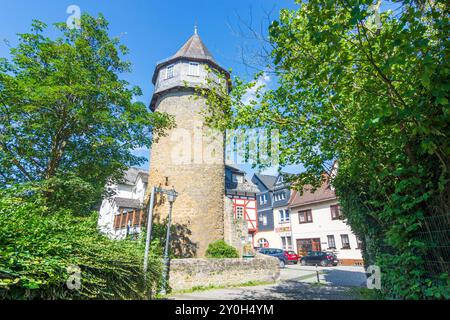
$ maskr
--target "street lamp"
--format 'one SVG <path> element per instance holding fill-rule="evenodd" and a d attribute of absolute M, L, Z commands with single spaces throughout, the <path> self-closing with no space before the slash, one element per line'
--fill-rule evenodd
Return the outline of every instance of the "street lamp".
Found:
<path fill-rule="evenodd" d="M 163 283 L 163 287 L 161 293 L 165 295 L 167 292 L 167 282 L 169 270 L 169 252 L 170 234 L 171 220 L 173 203 L 174 203 L 178 194 L 174 189 L 172 189 L 167 191 L 167 195 L 169 203 L 169 210 L 167 227 L 166 236 L 166 240 L 164 254 L 164 264 Z"/>

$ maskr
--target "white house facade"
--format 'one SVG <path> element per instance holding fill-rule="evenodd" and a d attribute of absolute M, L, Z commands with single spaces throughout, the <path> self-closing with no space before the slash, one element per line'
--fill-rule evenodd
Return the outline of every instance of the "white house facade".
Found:
<path fill-rule="evenodd" d="M 338 200 L 333 191 L 328 183 L 324 183 L 321 187 L 314 192 L 311 192 L 311 187 L 306 186 L 302 195 L 298 192 L 294 191 L 289 202 L 292 234 L 294 250 L 300 255 L 304 255 L 309 251 L 327 251 L 334 252 L 342 265 L 363 265 L 363 260 L 360 248 L 361 243 L 354 234 L 350 227 L 342 217 Z"/>
<path fill-rule="evenodd" d="M 114 195 L 108 198 L 103 199 L 99 212 L 98 229 L 113 239 L 123 239 L 129 235 L 137 235 L 140 231 L 141 227 L 145 222 L 144 200 L 146 195 L 148 176 L 148 172 L 137 168 L 131 168 L 126 171 L 122 182 L 107 187 L 113 191 Z"/>

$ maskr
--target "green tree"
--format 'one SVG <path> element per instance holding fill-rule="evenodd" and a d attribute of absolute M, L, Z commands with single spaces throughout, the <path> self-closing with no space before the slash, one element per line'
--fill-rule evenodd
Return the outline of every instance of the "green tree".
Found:
<path fill-rule="evenodd" d="M 382 273 L 382 294 L 389 298 L 449 298 L 449 249 L 448 245 L 449 215 L 449 174 L 450 152 L 448 141 L 450 71 L 449 58 L 449 9 L 446 1 L 391 1 L 391 7 L 395 9 L 380 13 L 380 24 L 374 23 L 373 1 L 298 1 L 299 8 L 295 10 L 281 10 L 279 20 L 272 23 L 269 29 L 269 40 L 272 47 L 268 69 L 273 70 L 279 85 L 274 89 L 256 88 L 256 80 L 248 83 L 236 77 L 230 96 L 213 86 L 208 89 L 198 89 L 199 94 L 207 97 L 206 117 L 210 125 L 221 129 L 250 128 L 259 127 L 280 130 L 280 164 L 303 164 L 305 171 L 295 176 L 287 177 L 300 191 L 305 184 L 320 185 L 326 172 L 335 187 L 347 219 L 353 230 L 365 243 L 366 263 L 380 265 Z M 246 104 L 244 96 L 249 89 L 256 91 L 255 98 Z M 339 167 L 336 176 L 330 171 L 336 159 Z"/>
<path fill-rule="evenodd" d="M 133 149 L 150 146 L 152 133 L 156 137 L 173 124 L 172 118 L 162 113 L 151 113 L 142 102 L 134 102 L 135 98 L 142 94 L 140 88 L 132 86 L 119 75 L 130 71 L 130 63 L 122 59 L 129 51 L 117 38 L 110 38 L 108 34 L 108 23 L 102 15 L 95 18 L 86 14 L 81 17 L 81 29 L 69 29 L 65 23 L 54 24 L 61 35 L 54 40 L 45 36 L 46 25 L 38 21 L 33 22 L 31 32 L 19 35 L 19 44 L 10 50 L 11 59 L 0 58 L 0 184 L 6 186 L 16 183 L 45 181 L 46 195 L 50 202 L 69 205 L 71 201 L 61 201 L 60 196 L 66 197 L 70 194 L 75 201 L 80 190 L 85 198 L 78 202 L 88 205 L 98 199 L 108 178 L 119 179 L 123 170 L 130 166 L 141 164 L 145 160 L 132 154 Z M 71 183 L 70 178 L 76 179 Z M 66 191 L 54 192 L 62 189 Z"/>

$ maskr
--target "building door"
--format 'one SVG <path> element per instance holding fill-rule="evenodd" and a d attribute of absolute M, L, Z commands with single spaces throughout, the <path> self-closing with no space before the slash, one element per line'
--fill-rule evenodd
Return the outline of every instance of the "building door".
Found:
<path fill-rule="evenodd" d="M 310 238 L 308 239 L 298 239 L 296 240 L 297 246 L 297 254 L 301 256 L 304 256 L 308 254 L 308 252 L 313 251 L 321 251 L 321 249 L 320 238 Z"/>

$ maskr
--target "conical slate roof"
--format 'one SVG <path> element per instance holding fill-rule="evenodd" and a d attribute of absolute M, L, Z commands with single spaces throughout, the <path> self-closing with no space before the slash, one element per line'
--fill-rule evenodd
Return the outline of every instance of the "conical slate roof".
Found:
<path fill-rule="evenodd" d="M 174 59 L 182 57 L 187 58 L 202 59 L 214 61 L 214 59 L 212 55 L 203 42 L 198 34 L 193 34 L 189 39 L 177 52 L 177 53 L 169 59 Z"/>

